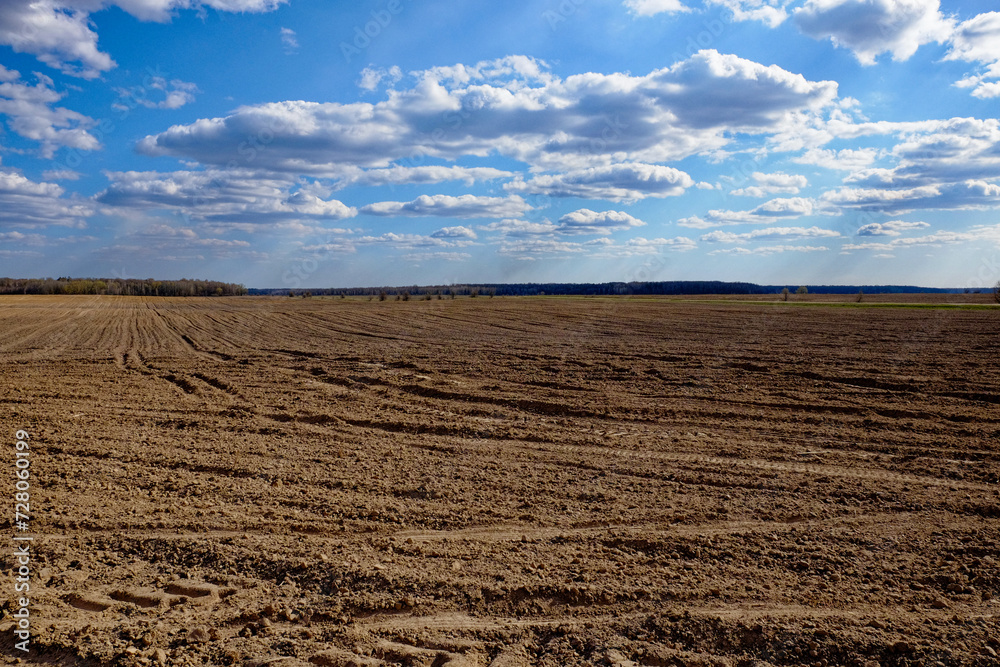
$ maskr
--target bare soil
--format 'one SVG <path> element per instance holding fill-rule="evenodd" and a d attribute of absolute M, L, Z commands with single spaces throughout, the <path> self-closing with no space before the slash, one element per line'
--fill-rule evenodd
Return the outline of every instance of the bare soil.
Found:
<path fill-rule="evenodd" d="M 1 527 L 13 538 L 14 432 L 23 428 L 31 435 L 31 654 L 14 649 L 14 564 L 6 557 L 0 651 L 9 663 L 93 665 L 393 665 L 518 667 L 524 665 L 998 665 L 1000 595 L 1000 310 L 805 307 L 647 299 L 487 298 L 409 302 L 290 298 L 162 299 L 79 297 L 0 297 L 0 409 L 10 504 Z"/>

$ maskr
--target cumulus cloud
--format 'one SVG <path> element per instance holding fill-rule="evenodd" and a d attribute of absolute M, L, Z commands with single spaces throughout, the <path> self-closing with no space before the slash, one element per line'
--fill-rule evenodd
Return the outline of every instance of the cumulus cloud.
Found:
<path fill-rule="evenodd" d="M 896 220 L 880 223 L 872 223 L 861 226 L 857 231 L 857 236 L 899 236 L 905 231 L 929 227 L 930 225 L 925 222 L 909 222 Z"/>
<path fill-rule="evenodd" d="M 940 0 L 809 0 L 795 11 L 794 18 L 800 30 L 815 39 L 830 39 L 835 45 L 849 49 L 862 64 L 873 65 L 879 54 L 890 52 L 894 60 L 903 61 L 912 56 L 921 45 L 931 42 L 945 42 L 951 34 L 953 24 L 940 13 Z"/>
<path fill-rule="evenodd" d="M 1000 207 L 1000 201 L 996 197 L 996 182 L 1000 177 L 1000 119 L 954 118 L 906 123 L 868 123 L 859 130 L 865 134 L 897 134 L 900 142 L 890 150 L 871 151 L 868 156 L 895 161 L 895 165 L 883 167 L 862 166 L 865 156 L 853 165 L 854 154 L 843 167 L 859 166 L 844 179 L 845 187 L 825 193 L 821 199 L 824 205 L 899 213 L 909 210 L 991 208 Z M 840 158 L 830 153 L 814 153 L 816 161 Z"/>
<path fill-rule="evenodd" d="M 0 44 L 11 46 L 15 52 L 32 54 L 46 65 L 70 75 L 93 80 L 117 65 L 112 58 L 97 48 L 98 36 L 93 30 L 90 14 L 112 6 L 117 6 L 143 21 L 168 22 L 174 10 L 209 6 L 220 11 L 259 12 L 272 11 L 287 0 L 6 0 L 0 4 Z"/>
<path fill-rule="evenodd" d="M 107 189 L 94 196 L 95 201 L 105 207 L 108 212 L 122 215 L 141 216 L 149 212 L 162 211 L 180 215 L 192 221 L 251 225 L 255 224 L 285 222 L 298 219 L 338 220 L 355 216 L 358 211 L 335 199 L 325 200 L 308 186 L 297 185 L 294 181 L 270 178 L 248 171 L 208 171 L 142 172 L 105 172 L 111 183 Z"/>
<path fill-rule="evenodd" d="M 596 212 L 589 209 L 580 209 L 571 213 L 564 215 L 559 219 L 556 231 L 563 234 L 593 234 L 606 235 L 612 232 L 646 225 L 646 223 L 626 213 L 618 211 L 612 211 Z"/>
<path fill-rule="evenodd" d="M 469 239 L 474 240 L 478 238 L 473 230 L 464 226 L 455 226 L 453 227 L 445 227 L 438 230 L 431 234 L 432 238 L 455 239 Z"/>
<path fill-rule="evenodd" d="M 53 90 L 51 78 L 36 73 L 37 82 L 33 85 L 21 82 L 19 72 L 5 68 L 0 85 L 0 115 L 6 116 L 9 129 L 23 137 L 40 143 L 40 153 L 43 158 L 51 158 L 59 147 L 67 147 L 83 150 L 94 150 L 100 147 L 99 140 L 88 131 L 96 124 L 91 118 L 66 108 L 54 106 L 65 94 Z"/>
<path fill-rule="evenodd" d="M 789 174 L 782 172 L 767 174 L 760 172 L 754 172 L 751 176 L 756 185 L 746 187 L 733 190 L 730 194 L 738 196 L 762 197 L 774 194 L 798 194 L 800 190 L 808 185 L 808 181 L 806 177 L 800 174 Z"/>
<path fill-rule="evenodd" d="M 514 195 L 505 198 L 468 195 L 455 196 L 443 195 L 422 195 L 408 202 L 387 201 L 374 203 L 360 208 L 362 213 L 379 216 L 416 217 L 436 216 L 441 217 L 480 218 L 503 218 L 520 216 L 530 208 L 521 197 Z"/>
<path fill-rule="evenodd" d="M 61 226 L 84 227 L 86 218 L 93 214 L 93 205 L 89 202 L 64 197 L 65 191 L 57 184 L 35 182 L 14 171 L 0 170 L 0 225 L 30 227 Z"/>
<path fill-rule="evenodd" d="M 888 179 L 896 188 L 931 183 L 951 183 L 968 179 L 990 179 L 1000 177 L 1000 120 L 990 119 L 957 118 L 938 124 L 929 132 L 915 132 L 907 135 L 904 140 L 893 149 L 891 154 L 898 159 L 898 165 L 888 173 Z"/>
<path fill-rule="evenodd" d="M 585 73 L 559 79 L 548 73 L 544 63 L 520 56 L 413 73 L 414 86 L 390 90 L 380 102 L 344 104 L 289 101 L 243 107 L 224 117 L 203 119 L 144 138 L 136 147 L 143 155 L 191 158 L 207 165 L 240 165 L 269 170 L 335 177 L 346 167 L 385 168 L 418 155 L 449 160 L 495 154 L 517 159 L 543 171 L 568 171 L 618 163 L 655 163 L 718 150 L 732 141 L 734 132 L 765 133 L 776 131 L 790 114 L 819 113 L 836 98 L 836 82 L 811 82 L 799 75 L 714 51 L 701 51 L 687 60 L 646 75 Z M 268 140 L 266 152 L 256 145 L 264 135 Z"/>
<path fill-rule="evenodd" d="M 693 128 L 726 127 L 751 131 L 767 128 L 778 129 L 780 121 L 792 110 L 818 110 L 831 104 L 837 96 L 837 83 L 832 81 L 810 82 L 801 75 L 789 72 L 775 65 L 767 66 L 732 55 L 723 55 L 713 50 L 699 52 L 687 60 L 650 75 L 654 85 L 654 98 L 668 106 L 686 126 Z"/>
<path fill-rule="evenodd" d="M 376 90 L 381 83 L 384 82 L 391 86 L 399 82 L 403 77 L 403 72 L 397 65 L 390 68 L 373 67 L 369 66 L 362 70 L 358 84 L 363 90 L 372 91 Z"/>
<path fill-rule="evenodd" d="M 508 190 L 533 194 L 541 194 L 552 197 L 573 197 L 585 199 L 600 199 L 618 202 L 639 200 L 648 197 L 660 198 L 680 195 L 695 183 L 685 172 L 666 166 L 637 163 L 624 163 L 573 170 L 561 174 L 533 176 L 529 181 L 518 179 L 504 186 Z"/>
<path fill-rule="evenodd" d="M 788 16 L 786 8 L 790 0 L 707 0 L 708 4 L 720 5 L 730 10 L 734 21 L 759 21 L 773 28 L 781 24 Z"/>
<path fill-rule="evenodd" d="M 824 202 L 838 207 L 882 212 L 891 214 L 904 213 L 920 209 L 953 210 L 984 209 L 1000 207 L 1000 185 L 979 180 L 970 180 L 963 182 L 944 185 L 930 185 L 911 188 L 896 189 L 874 188 L 842 188 L 824 193 L 821 198 Z"/>
<path fill-rule="evenodd" d="M 947 60 L 954 60 L 958 59 L 971 62 L 991 63 L 1000 61 L 1000 12 L 987 12 L 978 15 L 957 25 L 951 37 L 949 53 L 945 56 Z"/>
<path fill-rule="evenodd" d="M 792 198 L 783 198 L 773 199 L 753 209 L 752 214 L 765 217 L 798 217 L 812 214 L 814 211 L 814 206 L 812 200 L 800 197 L 794 197 Z"/>
<path fill-rule="evenodd" d="M 1000 96 L 1000 55 L 1000 12 L 986 12 L 959 24 L 951 37 L 950 48 L 945 60 L 960 60 L 980 63 L 987 66 L 982 74 L 968 75 L 955 85 L 964 88 L 972 88 L 972 96 L 984 99 Z"/>

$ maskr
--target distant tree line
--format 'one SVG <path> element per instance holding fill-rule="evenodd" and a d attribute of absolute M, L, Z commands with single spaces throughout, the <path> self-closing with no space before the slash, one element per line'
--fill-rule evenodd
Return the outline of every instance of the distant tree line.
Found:
<path fill-rule="evenodd" d="M 407 295 L 411 298 L 435 297 L 478 296 L 594 295 L 653 295 L 676 294 L 751 294 L 768 293 L 765 288 L 749 283 L 728 283 L 716 281 L 677 281 L 669 282 L 553 283 L 486 283 L 472 284 L 392 286 L 344 288 L 314 288 L 307 291 L 310 296 L 375 296 L 383 298 Z M 306 290 L 270 289 L 250 289 L 249 294 L 305 296 Z"/>
<path fill-rule="evenodd" d="M 60 277 L 56 278 L 29 279 L 0 278 L 0 294 L 80 294 L 103 295 L 154 296 L 240 296 L 245 295 L 249 292 L 243 285 L 216 281 L 183 279 L 175 280 L 133 279 L 105 278 L 101 279 Z"/>
<path fill-rule="evenodd" d="M 395 286 L 340 288 L 313 288 L 309 290 L 269 289 L 250 289 L 248 293 L 262 295 L 377 297 L 382 300 L 399 298 L 404 299 L 451 298 L 458 296 L 471 296 L 602 295 L 730 295 L 781 294 L 786 288 L 796 293 L 831 294 L 857 294 L 860 288 L 867 294 L 936 292 L 954 293 L 962 290 L 939 288 L 924 288 L 912 286 L 781 286 L 771 286 L 742 282 L 702 281 L 655 281 L 649 282 L 567 283 L 521 283 L 517 284 L 495 283 L 413 286 Z"/>

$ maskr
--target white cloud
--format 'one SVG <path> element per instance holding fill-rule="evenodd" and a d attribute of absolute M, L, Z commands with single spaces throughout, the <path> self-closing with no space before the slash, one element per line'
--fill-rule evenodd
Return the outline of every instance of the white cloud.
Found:
<path fill-rule="evenodd" d="M 581 209 L 564 215 L 559 219 L 556 231 L 563 234 L 593 234 L 606 235 L 612 232 L 646 225 L 646 223 L 626 213 L 618 211 L 612 211 L 596 212 L 589 209 Z"/>
<path fill-rule="evenodd" d="M 974 81 L 974 89 L 971 94 L 975 97 L 982 99 L 991 99 L 1000 96 L 1000 82 L 986 82 L 979 79 Z M 961 83 L 968 81 L 973 81 L 973 79 L 963 79 Z"/>
<path fill-rule="evenodd" d="M 376 236 L 363 236 L 355 240 L 358 245 L 383 246 L 398 249 L 433 248 L 447 248 L 462 247 L 473 245 L 472 241 L 462 237 L 457 239 L 413 234 L 400 234 L 391 232 Z"/>
<path fill-rule="evenodd" d="M 886 243 L 871 242 L 846 244 L 841 248 L 845 251 L 866 250 L 892 251 L 910 247 L 938 247 L 948 245 L 953 245 L 975 241 L 996 240 L 997 227 L 979 227 L 968 232 L 937 231 L 931 234 L 919 237 L 913 237 L 895 238 Z"/>
<path fill-rule="evenodd" d="M 788 16 L 786 8 L 790 0 L 706 0 L 708 4 L 721 5 L 730 10 L 735 21 L 748 21 L 753 20 L 762 22 L 772 28 L 779 26 Z"/>
<path fill-rule="evenodd" d="M 229 116 L 180 125 L 139 141 L 138 150 L 146 155 L 191 158 L 208 165 L 234 164 L 275 171 L 334 177 L 347 167 L 386 168 L 417 155 L 448 160 L 496 154 L 520 160 L 539 170 L 568 171 L 627 162 L 655 163 L 718 150 L 733 140 L 734 133 L 764 133 L 777 131 L 791 114 L 816 114 L 831 104 L 836 96 L 836 82 L 813 82 L 782 69 L 704 50 L 684 62 L 644 75 L 585 73 L 561 80 L 547 73 L 544 63 L 516 56 L 469 66 L 459 65 L 413 73 L 417 83 L 410 88 L 388 90 L 382 102 L 346 104 L 287 101 L 239 108 Z M 252 138 L 268 136 L 267 151 L 254 148 Z"/>
<path fill-rule="evenodd" d="M 540 222 L 534 222 L 516 219 L 507 219 L 477 227 L 483 231 L 494 232 L 498 232 L 507 236 L 520 237 L 525 237 L 549 235 L 555 234 L 557 230 L 557 226 L 548 221 Z"/>
<path fill-rule="evenodd" d="M 950 39 L 950 50 L 944 59 L 948 60 L 962 60 L 970 62 L 992 63 L 1000 61 L 1000 12 L 986 12 L 978 15 L 957 25 Z"/>
<path fill-rule="evenodd" d="M 731 191 L 730 195 L 741 196 L 762 197 L 773 194 L 798 194 L 800 190 L 808 185 L 808 179 L 802 174 L 789 174 L 782 172 L 767 174 L 760 172 L 755 172 L 750 176 L 757 184 Z"/>
<path fill-rule="evenodd" d="M 764 224 L 773 222 L 777 219 L 770 217 L 759 217 L 748 211 L 738 211 L 711 209 L 703 216 L 693 216 L 679 219 L 676 223 L 680 226 L 696 229 L 705 229 L 722 226 L 748 224 Z"/>
<path fill-rule="evenodd" d="M 777 254 L 787 252 L 820 252 L 830 250 L 825 246 L 803 246 L 781 245 L 776 245 L 772 246 L 763 246 L 752 249 L 741 247 L 730 248 L 714 250 L 708 253 L 710 255 L 729 254 L 744 255 L 765 255 Z"/>
<path fill-rule="evenodd" d="M 587 248 L 583 244 L 545 239 L 527 239 L 515 241 L 506 241 L 501 244 L 498 250 L 498 254 L 512 256 L 518 259 L 534 259 L 546 256 L 563 256 L 586 252 Z"/>
<path fill-rule="evenodd" d="M 0 226 L 13 226 L 34 227 L 57 226 L 85 227 L 85 219 L 94 213 L 92 204 L 88 202 L 65 198 L 63 188 L 53 183 L 43 183 L 35 182 L 14 171 L 0 170 Z"/>
<path fill-rule="evenodd" d="M 840 237 L 839 232 L 814 226 L 809 228 L 797 227 L 781 227 L 761 229 L 743 233 L 730 233 L 717 230 L 701 236 L 699 240 L 716 243 L 736 243 L 749 241 L 790 238 L 831 238 Z"/>
<path fill-rule="evenodd" d="M 754 215 L 770 217 L 798 217 L 812 214 L 814 211 L 814 206 L 812 200 L 800 197 L 794 197 L 792 198 L 783 198 L 773 199 L 755 208 L 752 212 Z"/>
<path fill-rule="evenodd" d="M 624 245 L 631 248 L 652 248 L 656 249 L 667 248 L 679 250 L 687 250 L 694 249 L 697 245 L 691 238 L 679 236 L 669 239 L 664 238 L 648 239 L 641 237 L 628 240 Z"/>
<path fill-rule="evenodd" d="M 824 203 L 849 208 L 864 208 L 892 213 L 923 209 L 948 209 L 993 208 L 1000 205 L 996 195 L 996 182 L 1000 177 L 1000 119 L 953 118 L 909 123 L 870 123 L 864 133 L 899 134 L 902 140 L 890 150 L 879 152 L 878 157 L 895 160 L 895 165 L 884 167 L 862 167 L 844 178 L 845 188 L 826 192 L 821 199 Z M 832 157 L 828 154 L 819 154 L 820 159 Z"/>
<path fill-rule="evenodd" d="M 504 186 L 506 190 L 557 197 L 573 197 L 585 199 L 600 199 L 618 202 L 639 200 L 648 197 L 660 198 L 681 195 L 686 189 L 694 185 L 693 179 L 685 172 L 666 166 L 637 163 L 625 163 L 574 170 L 560 174 L 535 176 L 525 182 L 521 178 Z"/>
<path fill-rule="evenodd" d="M 680 252 L 689 251 L 694 249 L 698 246 L 692 239 L 685 237 L 647 239 L 642 237 L 638 237 L 629 240 L 622 244 L 616 244 L 608 238 L 597 239 L 586 243 L 585 245 L 598 248 L 589 254 L 590 257 L 602 259 L 611 259 L 655 255 L 665 251 Z"/>
<path fill-rule="evenodd" d="M 262 13 L 274 11 L 289 0 L 101 0 L 98 4 L 102 7 L 116 5 L 142 21 L 169 22 L 177 9 L 195 9 L 201 7 L 208 7 L 218 11 L 231 12 Z M 64 4 L 77 5 L 88 8 L 95 4 L 94 0 L 59 0 Z"/>
<path fill-rule="evenodd" d="M 70 11 L 65 11 L 53 2 L 32 2 L 28 0 L 8 0 L 0 4 L 0 43 L 12 47 L 15 52 L 32 54 L 45 64 L 71 75 L 92 79 L 117 65 L 109 55 L 97 49 L 97 34 L 91 30 L 87 12 L 82 10 L 72 11 L 72 4 L 68 3 Z"/>
<path fill-rule="evenodd" d="M 837 83 L 832 81 L 810 82 L 801 75 L 789 72 L 775 65 L 767 66 L 732 55 L 724 55 L 712 50 L 704 50 L 666 70 L 661 70 L 650 75 L 653 86 L 651 93 L 656 100 L 664 104 L 681 119 L 683 125 L 692 128 L 725 127 L 731 130 L 759 131 L 765 127 L 776 132 L 791 111 L 817 111 L 832 104 L 837 95 Z"/>
<path fill-rule="evenodd" d="M 111 104 L 112 108 L 119 111 L 128 112 L 135 106 L 141 106 L 147 108 L 176 109 L 195 101 L 194 94 L 200 92 L 196 84 L 174 79 L 169 81 L 165 78 L 160 76 L 150 76 L 143 86 L 130 89 L 115 89 L 118 95 L 117 100 Z M 163 98 L 158 101 L 148 98 L 150 91 L 158 91 L 157 96 L 162 93 Z"/>
<path fill-rule="evenodd" d="M 520 216 L 530 208 L 521 197 L 514 195 L 505 198 L 468 195 L 455 196 L 443 195 L 422 195 L 409 202 L 386 201 L 374 203 L 361 208 L 361 213 L 380 216 L 423 217 L 430 216 L 468 218 L 503 218 Z"/>
<path fill-rule="evenodd" d="M 42 62 L 69 75 L 92 79 L 117 66 L 112 58 L 97 48 L 98 35 L 92 29 L 90 14 L 112 6 L 117 6 L 143 21 L 169 22 L 172 12 L 178 9 L 209 7 L 222 11 L 239 12 L 264 12 L 273 10 L 287 0 L 4 0 L 0 5 L 0 44 L 11 46 L 15 52 L 32 54 Z"/>
<path fill-rule="evenodd" d="M 986 12 L 959 24 L 951 35 L 950 49 L 944 60 L 961 60 L 969 62 L 977 62 L 987 66 L 982 74 L 966 76 L 954 85 L 964 88 L 972 88 L 972 95 L 983 100 L 1000 96 L 1000 81 L 993 81 L 1000 78 L 1000 12 Z"/>
<path fill-rule="evenodd" d="M 821 198 L 824 203 L 844 208 L 878 211 L 893 214 L 925 209 L 950 210 L 986 209 L 1000 207 L 1000 185 L 979 180 L 970 180 L 963 182 L 944 185 L 930 185 L 900 189 L 870 188 L 842 188 L 824 193 Z"/>
<path fill-rule="evenodd" d="M 691 11 L 678 0 L 624 0 L 624 6 L 633 13 L 639 16 L 652 16 L 661 13 L 672 13 L 687 12 Z"/>
<path fill-rule="evenodd" d="M 362 169 L 355 167 L 345 167 L 337 176 L 336 189 L 342 189 L 348 186 L 374 186 L 412 184 L 429 184 L 453 181 L 461 181 L 470 186 L 476 182 L 513 177 L 515 173 L 494 168 L 431 165 L 412 167 L 397 166 L 373 169 Z"/>
<path fill-rule="evenodd" d="M 337 220 L 356 216 L 357 210 L 334 199 L 324 200 L 314 188 L 288 180 L 270 178 L 248 171 L 211 170 L 207 171 L 143 172 L 107 172 L 111 185 L 93 198 L 110 213 L 142 218 L 150 213 L 161 211 L 183 216 L 187 219 L 205 223 L 250 225 L 267 223 L 272 224 L 302 219 Z"/>
<path fill-rule="evenodd" d="M 294 30 L 284 27 L 282 27 L 279 34 L 284 53 L 288 56 L 297 52 L 300 46 L 298 41 L 296 32 Z"/>
<path fill-rule="evenodd" d="M 872 164 L 878 157 L 879 151 L 873 148 L 867 148 L 834 150 L 813 148 L 808 150 L 802 155 L 791 160 L 796 163 L 819 166 L 827 169 L 843 171 L 857 171 L 865 168 Z"/>
<path fill-rule="evenodd" d="M 903 231 L 930 227 L 927 222 L 909 222 L 896 220 L 880 223 L 872 223 L 864 225 L 857 230 L 857 236 L 900 236 Z"/>
<path fill-rule="evenodd" d="M 988 179 L 1000 177 L 1000 120 L 992 119 L 955 118 L 939 124 L 932 132 L 910 134 L 891 151 L 900 162 L 889 174 L 890 181 L 897 187 L 927 183 L 952 183 L 967 179 Z"/>
<path fill-rule="evenodd" d="M 812 200 L 799 197 L 773 199 L 749 211 L 709 210 L 704 217 L 696 216 L 679 219 L 677 225 L 685 227 L 699 229 L 705 229 L 722 226 L 746 224 L 766 224 L 773 223 L 780 219 L 788 219 L 810 215 L 816 212 L 821 212 Z"/>
<path fill-rule="evenodd" d="M 945 42 L 952 32 L 952 22 L 944 17 L 939 10 L 940 0 L 808 0 L 794 12 L 794 20 L 802 32 L 816 39 L 830 39 L 834 44 L 851 50 L 860 63 L 867 65 L 875 64 L 878 55 L 887 52 L 891 53 L 894 60 L 903 61 L 912 56 L 921 45 L 931 42 Z"/>
<path fill-rule="evenodd" d="M 258 257 L 260 253 L 250 250 L 251 245 L 249 241 L 209 237 L 203 237 L 192 228 L 161 223 L 156 223 L 144 226 L 126 234 L 117 245 L 110 247 L 107 252 L 119 255 L 127 254 L 133 257 L 141 257 L 151 261 L 170 257 L 180 259 L 233 259 L 237 258 L 250 259 Z"/>
<path fill-rule="evenodd" d="M 11 70 L 0 64 L 0 82 L 13 82 L 20 78 L 20 73 L 15 70 Z"/>
<path fill-rule="evenodd" d="M 94 150 L 100 147 L 100 142 L 88 131 L 96 124 L 91 118 L 66 108 L 53 106 L 65 95 L 52 89 L 52 80 L 42 74 L 36 74 L 38 81 L 34 86 L 19 82 L 20 74 L 13 70 L 4 69 L 4 82 L 0 84 L 0 115 L 7 116 L 7 126 L 14 132 L 26 138 L 39 142 L 41 157 L 50 159 L 58 148 L 67 147 L 83 150 Z"/>
<path fill-rule="evenodd" d="M 401 260 L 420 263 L 445 261 L 454 262 L 466 261 L 472 258 L 471 254 L 459 252 L 432 252 L 430 253 L 410 253 L 402 255 Z"/>
<path fill-rule="evenodd" d="M 246 260 L 262 259 L 267 256 L 252 250 L 249 241 L 207 237 L 203 237 L 191 228 L 161 223 L 153 223 L 128 232 L 121 237 L 119 243 L 103 249 L 101 255 L 118 258 L 126 256 L 134 260 L 140 258 L 146 261 L 196 261 L 237 259 Z"/>
<path fill-rule="evenodd" d="M 455 226 L 453 227 L 445 227 L 438 230 L 431 234 L 432 238 L 455 239 L 470 239 L 474 240 L 478 238 L 473 230 L 464 226 Z"/>
<path fill-rule="evenodd" d="M 390 68 L 373 67 L 369 66 L 362 70 L 358 84 L 359 87 L 367 91 L 373 91 L 383 82 L 387 82 L 388 86 L 393 86 L 403 78 L 403 72 L 397 65 Z"/>

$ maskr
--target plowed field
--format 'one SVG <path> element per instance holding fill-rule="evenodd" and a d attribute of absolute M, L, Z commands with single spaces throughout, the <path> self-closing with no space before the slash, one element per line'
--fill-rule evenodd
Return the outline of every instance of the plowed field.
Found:
<path fill-rule="evenodd" d="M 31 510 L 30 655 L 14 648 L 16 564 L 6 557 L 0 647 L 9 662 L 98 665 L 567 665 L 1000 665 L 1000 519 L 1000 311 L 701 303 L 646 299 L 484 298 L 409 302 L 286 298 L 190 299 L 0 297 L 0 404 L 8 509 L 1 524 L 14 545 L 14 431 L 30 433 Z"/>

